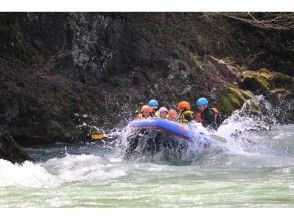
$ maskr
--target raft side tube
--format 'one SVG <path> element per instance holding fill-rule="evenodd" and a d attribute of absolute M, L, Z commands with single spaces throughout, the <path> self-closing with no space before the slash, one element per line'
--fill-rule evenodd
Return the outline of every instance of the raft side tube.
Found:
<path fill-rule="evenodd" d="M 147 119 L 137 119 L 133 121 L 130 123 L 130 127 L 145 128 L 155 128 L 160 129 L 170 134 L 178 137 L 187 141 L 188 141 L 192 142 L 194 137 L 193 133 L 190 131 L 188 129 L 185 125 L 175 122 L 164 119 L 158 118 L 149 118 Z"/>

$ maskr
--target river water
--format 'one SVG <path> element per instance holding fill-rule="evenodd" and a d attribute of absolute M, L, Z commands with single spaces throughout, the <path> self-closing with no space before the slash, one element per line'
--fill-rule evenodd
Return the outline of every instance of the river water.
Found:
<path fill-rule="evenodd" d="M 211 134 L 214 140 L 213 147 L 190 157 L 189 161 L 164 160 L 156 158 L 125 161 L 118 150 L 107 143 L 85 144 L 73 145 L 58 143 L 48 146 L 37 146 L 26 149 L 37 162 L 26 162 L 22 165 L 16 165 L 4 160 L 0 160 L 0 207 L 289 207 L 294 207 L 294 124 L 285 125 L 273 124 L 270 129 L 260 128 L 260 123 L 249 117 L 242 117 L 238 114 L 233 114 L 216 133 Z M 236 130 L 240 132 L 237 137 L 232 135 Z"/>

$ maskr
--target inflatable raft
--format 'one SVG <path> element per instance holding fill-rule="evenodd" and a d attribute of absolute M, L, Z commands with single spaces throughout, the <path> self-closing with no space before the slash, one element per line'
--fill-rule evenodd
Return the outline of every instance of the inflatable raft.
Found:
<path fill-rule="evenodd" d="M 190 142 L 207 147 L 210 147 L 212 143 L 212 139 L 210 137 L 199 131 L 197 129 L 185 124 L 172 121 L 155 117 L 150 117 L 152 118 L 144 119 L 136 119 L 132 121 L 129 125 L 131 128 L 145 128 L 161 130 L 171 136 L 176 137 L 185 141 Z"/>

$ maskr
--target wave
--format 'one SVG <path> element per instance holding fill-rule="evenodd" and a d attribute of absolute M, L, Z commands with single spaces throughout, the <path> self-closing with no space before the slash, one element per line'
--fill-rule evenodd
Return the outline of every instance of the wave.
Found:
<path fill-rule="evenodd" d="M 92 181 L 109 180 L 127 175 L 119 162 L 121 160 L 109 160 L 93 155 L 68 155 L 61 158 L 54 158 L 47 161 L 38 163 L 26 162 L 21 165 L 12 163 L 4 160 L 0 160 L 0 186 L 18 185 L 28 187 L 55 187 L 64 184 L 85 181 Z"/>

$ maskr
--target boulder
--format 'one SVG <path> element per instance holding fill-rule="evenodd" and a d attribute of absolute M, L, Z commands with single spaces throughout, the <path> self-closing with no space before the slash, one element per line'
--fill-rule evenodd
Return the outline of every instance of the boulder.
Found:
<path fill-rule="evenodd" d="M 265 69 L 262 69 L 258 71 L 244 71 L 242 75 L 242 81 L 240 85 L 240 88 L 252 91 L 255 95 L 264 95 L 270 102 L 276 110 L 275 115 L 280 122 L 284 123 L 293 122 L 294 114 L 293 115 L 294 109 L 293 105 L 294 101 L 294 78 L 285 74 L 277 72 L 271 72 Z"/>
<path fill-rule="evenodd" d="M 4 134 L 0 135 L 0 159 L 8 160 L 9 161 L 13 163 L 22 163 L 27 160 L 32 161 L 32 159 L 18 144 L 9 134 Z"/>

